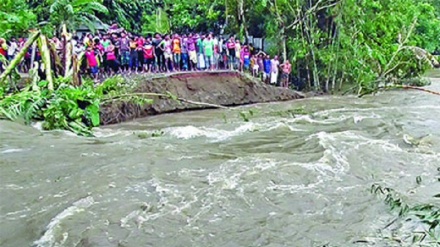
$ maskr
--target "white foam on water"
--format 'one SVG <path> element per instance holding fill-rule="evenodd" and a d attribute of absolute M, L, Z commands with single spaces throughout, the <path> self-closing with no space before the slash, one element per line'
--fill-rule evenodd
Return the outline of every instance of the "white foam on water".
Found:
<path fill-rule="evenodd" d="M 323 179 L 319 179 L 317 182 L 308 184 L 275 184 L 272 182 L 270 183 L 272 184 L 267 187 L 268 190 L 284 191 L 282 192 L 295 193 L 301 191 L 307 191 L 310 193 L 316 188 L 320 185 L 324 183 L 324 181 Z"/>
<path fill-rule="evenodd" d="M 244 176 L 248 175 L 252 175 L 256 173 L 262 172 L 269 169 L 274 167 L 281 162 L 277 161 L 268 159 L 261 159 L 255 158 L 250 160 L 242 158 L 238 158 L 226 162 L 221 165 L 215 170 L 209 173 L 206 177 L 209 185 L 212 186 L 215 184 L 220 185 L 219 187 L 224 190 L 231 190 L 235 189 L 239 186 L 241 181 Z"/>
<path fill-rule="evenodd" d="M 293 193 L 304 191 L 309 193 L 313 193 L 315 189 L 320 188 L 326 181 L 333 180 L 340 180 L 342 176 L 348 172 L 350 166 L 348 160 L 343 151 L 339 150 L 334 144 L 338 138 L 337 133 L 318 132 L 309 136 L 305 141 L 310 141 L 315 138 L 318 139 L 319 144 L 325 149 L 322 157 L 318 160 L 314 162 L 303 163 L 297 162 L 288 162 L 282 166 L 284 167 L 295 166 L 317 173 L 315 182 L 304 184 L 276 184 L 272 182 L 267 188 L 269 190 L 284 191 L 282 192 Z"/>
<path fill-rule="evenodd" d="M 32 244 L 35 247 L 55 247 L 62 246 L 69 235 L 66 233 L 62 233 L 63 239 L 57 243 L 56 238 L 57 231 L 61 229 L 60 225 L 63 220 L 71 216 L 84 211 L 87 208 L 94 204 L 94 199 L 90 195 L 89 197 L 83 198 L 75 202 L 69 207 L 64 210 L 53 218 L 51 219 L 50 223 L 46 226 L 46 230 L 43 236 Z"/>
<path fill-rule="evenodd" d="M 312 118 L 312 116 L 310 115 L 302 115 L 286 121 L 289 123 L 295 123 L 303 121 L 314 124 L 329 125 L 330 125 L 344 121 L 350 118 L 349 116 L 344 116 L 332 117 L 326 116 L 328 117 L 327 119 L 319 120 Z"/>
<path fill-rule="evenodd" d="M 16 148 L 10 148 L 12 149 L 7 149 L 1 152 L 3 154 L 14 153 L 26 151 L 24 149 Z"/>
<path fill-rule="evenodd" d="M 14 184 L 7 184 L 5 187 L 5 188 L 13 190 L 18 190 L 25 189 L 23 188 L 25 187 Z"/>
<path fill-rule="evenodd" d="M 399 106 L 378 106 L 380 107 L 359 108 L 343 108 L 329 109 L 321 111 L 314 112 L 313 115 L 320 116 L 328 116 L 329 114 L 336 113 L 352 112 L 355 113 L 364 112 L 383 111 L 401 111 L 403 107 Z M 406 105 L 405 110 L 421 110 L 419 109 L 428 110 L 426 109 L 435 110 L 440 110 L 440 106 L 428 105 L 420 105 L 418 106 L 407 106 Z"/>
<path fill-rule="evenodd" d="M 181 156 L 174 158 L 170 158 L 170 160 L 177 161 L 187 160 L 190 159 L 194 159 L 204 157 L 201 155 L 197 155 L 191 156 L 185 155 L 181 155 Z"/>
<path fill-rule="evenodd" d="M 127 136 L 134 135 L 132 134 L 136 132 L 131 130 L 127 130 L 104 128 L 94 128 L 94 136 L 98 138 L 106 138 L 116 136 Z"/>
<path fill-rule="evenodd" d="M 269 131 L 270 131 L 281 128 L 288 128 L 290 131 L 295 132 L 302 132 L 306 131 L 303 129 L 292 127 L 292 126 L 288 124 L 288 121 L 284 121 L 274 120 L 274 122 L 273 123 L 269 122 L 263 125 L 266 129 L 264 130 Z"/>
<path fill-rule="evenodd" d="M 0 218 L 5 218 L 9 220 L 16 220 L 18 218 L 22 218 L 28 215 L 25 214 L 31 211 L 31 209 L 27 207 L 24 209 L 12 212 L 10 212 L 2 216 L 0 216 Z"/>
<path fill-rule="evenodd" d="M 147 182 L 135 188 L 130 188 L 126 191 L 134 191 L 148 194 L 152 193 L 144 188 L 149 187 L 154 187 L 154 192 L 160 199 L 153 205 L 146 205 L 148 209 L 146 211 L 139 209 L 131 212 L 120 220 L 120 226 L 124 228 L 131 228 L 136 224 L 137 228 L 141 228 L 145 222 L 152 221 L 168 215 L 180 215 L 186 209 L 191 208 L 193 204 L 199 201 L 199 197 L 197 195 L 202 189 L 195 190 L 191 195 L 183 195 L 181 191 L 173 184 L 166 184 L 155 177 Z"/>
<path fill-rule="evenodd" d="M 304 130 L 292 127 L 288 123 L 289 121 L 280 122 L 280 121 L 275 120 L 263 123 L 247 122 L 239 126 L 232 130 L 227 130 L 209 127 L 196 127 L 191 125 L 187 126 L 167 128 L 162 130 L 167 134 L 177 138 L 186 140 L 200 137 L 204 137 L 216 141 L 223 141 L 229 139 L 233 137 L 242 135 L 244 133 L 257 131 L 261 132 L 270 131 L 281 128 L 287 128 L 291 131 L 304 131 Z"/>
<path fill-rule="evenodd" d="M 31 123 L 31 126 L 36 129 L 40 131 L 43 131 L 43 122 L 41 121 L 39 122 L 35 122 Z"/>
<path fill-rule="evenodd" d="M 225 130 L 213 128 L 189 126 L 177 127 L 168 128 L 164 129 L 164 132 L 179 139 L 185 139 L 185 140 L 194 138 L 199 137 L 204 137 L 212 139 L 219 140 L 217 141 L 225 140 L 234 136 L 237 136 L 243 133 L 255 130 L 258 128 L 257 124 L 249 122 L 245 124 L 240 126 L 233 130 Z"/>

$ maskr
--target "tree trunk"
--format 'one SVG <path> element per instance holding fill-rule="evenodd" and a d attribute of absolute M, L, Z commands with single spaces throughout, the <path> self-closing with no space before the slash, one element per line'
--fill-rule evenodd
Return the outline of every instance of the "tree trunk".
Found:
<path fill-rule="evenodd" d="M 246 18 L 244 8 L 244 1 L 246 0 L 238 0 L 237 11 L 237 20 L 240 30 L 240 34 L 243 34 L 242 31 L 244 32 L 245 43 L 248 43 L 249 34 L 246 23 Z"/>
<path fill-rule="evenodd" d="M 52 91 L 54 90 L 54 86 L 53 81 L 51 63 L 51 56 L 50 51 L 48 47 L 47 38 L 43 35 L 41 35 L 39 39 L 39 48 L 44 65 L 44 69 L 46 74 L 46 79 L 48 83 L 48 88 L 51 92 Z"/>
<path fill-rule="evenodd" d="M 63 40 L 63 61 L 64 77 L 67 77 L 69 73 L 71 65 L 72 65 L 72 45 L 71 40 L 72 36 L 71 34 L 67 32 L 67 28 L 65 24 L 63 26 L 63 36 L 62 34 Z"/>
<path fill-rule="evenodd" d="M 3 84 L 3 83 L 7 76 L 9 76 L 12 72 L 19 64 L 27 52 L 27 51 L 31 45 L 35 42 L 40 35 L 40 31 L 35 31 L 37 32 L 33 33 L 23 46 L 23 47 L 19 52 L 13 59 L 7 67 L 5 71 L 0 75 L 0 85 Z"/>
<path fill-rule="evenodd" d="M 285 27 L 283 23 L 281 30 L 281 38 L 283 53 L 282 52 L 283 62 L 287 61 L 287 46 L 286 42 Z"/>
<path fill-rule="evenodd" d="M 81 84 L 80 77 L 78 69 L 78 59 L 77 55 L 73 55 L 73 60 L 72 77 L 72 82 L 74 86 L 80 86 Z"/>

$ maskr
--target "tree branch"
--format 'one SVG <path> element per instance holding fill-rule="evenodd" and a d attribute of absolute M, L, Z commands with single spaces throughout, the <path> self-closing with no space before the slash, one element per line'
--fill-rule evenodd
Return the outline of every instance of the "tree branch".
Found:
<path fill-rule="evenodd" d="M 164 98 L 177 100 L 178 101 L 196 105 L 198 105 L 215 108 L 225 109 L 229 109 L 230 108 L 222 105 L 220 105 L 214 104 L 189 100 L 182 98 L 176 98 L 171 95 L 167 94 L 157 93 L 131 93 L 127 94 L 124 94 L 118 95 L 114 97 L 106 99 L 105 99 L 100 103 L 103 104 L 108 103 L 116 100 L 130 97 L 134 96 L 151 97 L 159 97 Z"/>

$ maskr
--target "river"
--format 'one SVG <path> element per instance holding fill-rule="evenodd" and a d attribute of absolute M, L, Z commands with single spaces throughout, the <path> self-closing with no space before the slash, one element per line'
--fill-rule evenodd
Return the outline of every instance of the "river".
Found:
<path fill-rule="evenodd" d="M 396 189 L 409 204 L 440 203 L 433 195 L 440 190 L 440 183 L 436 180 L 440 147 L 440 97 L 416 91 L 393 91 L 359 99 L 353 96 L 313 98 L 289 102 L 253 105 L 226 110 L 211 110 L 162 115 L 97 129 L 95 138 L 77 137 L 63 131 L 42 132 L 37 128 L 6 121 L 0 121 L 0 247 L 94 246 L 117 247 L 159 246 L 219 246 L 224 247 L 257 246 L 401 246 L 387 238 L 394 233 L 407 234 L 414 227 L 402 221 L 386 227 L 396 216 L 379 196 L 370 193 L 371 186 L 376 183 Z M 421 140 L 417 146 L 407 143 L 409 137 Z M 427 88 L 440 91 L 440 81 Z M 291 114 L 299 108 L 304 108 L 305 115 Z M 415 182 L 418 175 L 423 179 L 420 185 Z M 249 122 L 239 115 L 243 111 Z"/>

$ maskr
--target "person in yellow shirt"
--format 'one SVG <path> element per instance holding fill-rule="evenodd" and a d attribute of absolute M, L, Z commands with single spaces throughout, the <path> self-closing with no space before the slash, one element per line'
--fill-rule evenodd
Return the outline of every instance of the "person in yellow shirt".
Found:
<path fill-rule="evenodd" d="M 133 37 L 132 37 L 129 42 L 130 55 L 129 60 L 129 66 L 131 70 L 131 72 L 136 72 L 136 71 L 138 67 L 138 56 L 137 52 L 138 48 L 137 38 Z"/>
<path fill-rule="evenodd" d="M 173 62 L 173 66 L 174 70 L 179 71 L 180 71 L 181 53 L 181 40 L 178 34 L 175 34 L 173 39 L 172 42 Z"/>
<path fill-rule="evenodd" d="M 87 47 L 93 47 L 93 37 L 89 32 L 84 38 L 83 42 L 86 48 Z"/>

